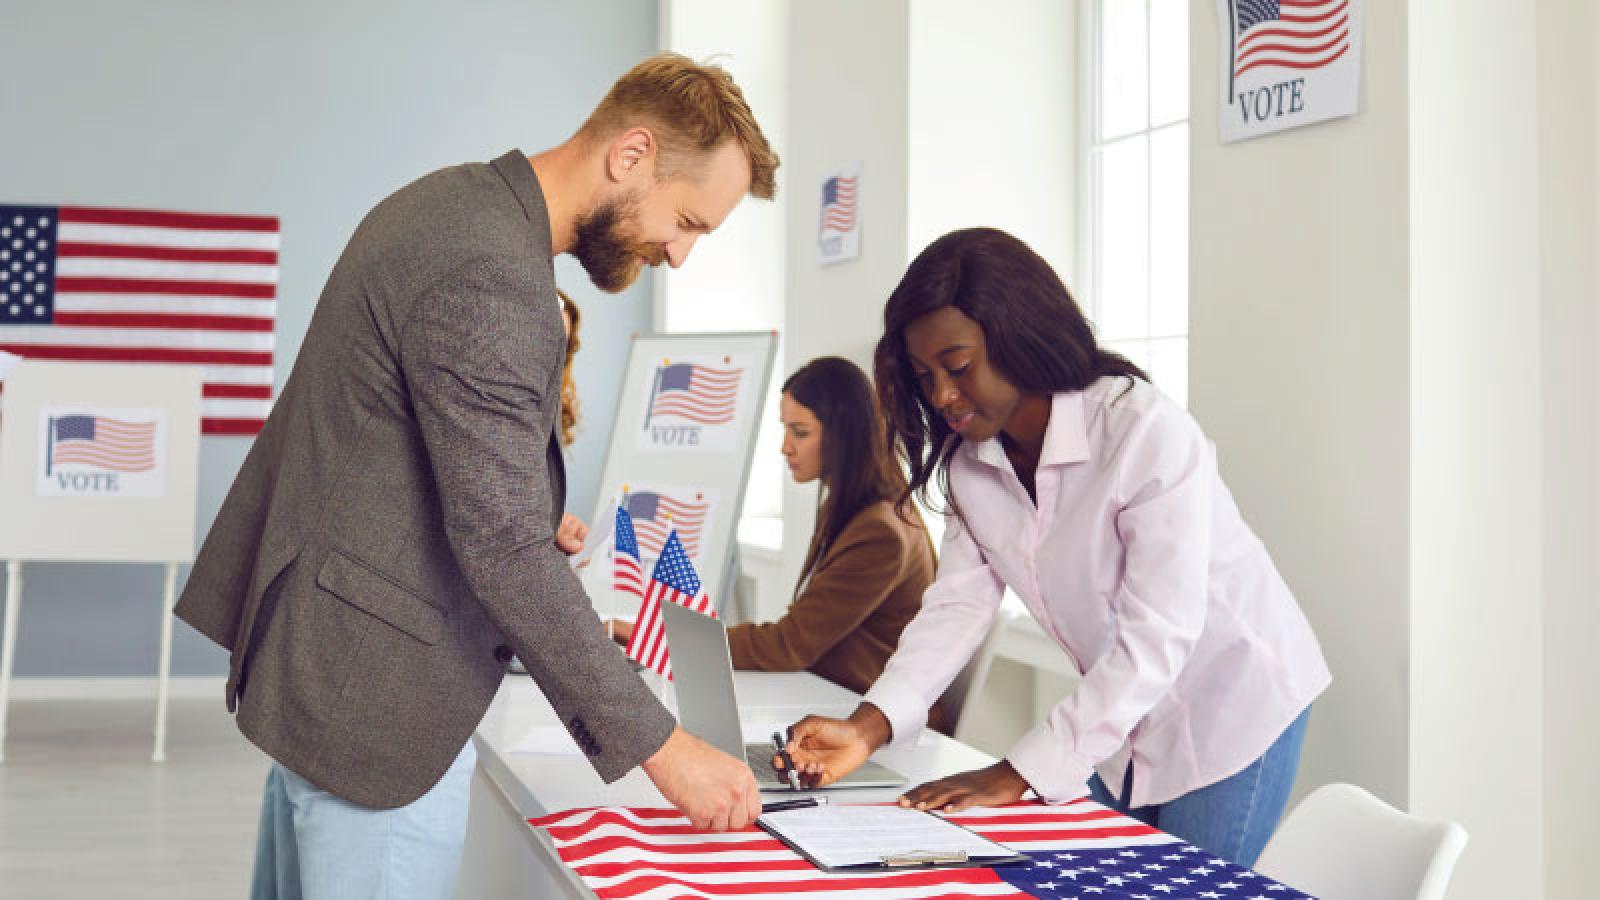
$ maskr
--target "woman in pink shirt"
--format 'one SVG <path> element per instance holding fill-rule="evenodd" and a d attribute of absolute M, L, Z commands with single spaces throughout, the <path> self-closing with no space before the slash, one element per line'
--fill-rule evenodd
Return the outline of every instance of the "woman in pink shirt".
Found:
<path fill-rule="evenodd" d="M 949 811 L 1014 802 L 1029 790 L 1051 803 L 1086 795 L 1244 866 L 1252 864 L 1281 816 L 1297 768 L 1309 704 L 1331 681 L 1316 638 L 1262 544 L 1247 527 L 1217 471 L 1213 448 L 1192 418 L 1150 384 L 1140 368 L 1101 347 L 1069 292 L 1044 260 L 1015 238 L 988 228 L 947 234 L 920 253 L 888 301 L 876 362 L 880 399 L 911 477 L 908 492 L 927 500 L 931 485 L 945 498 L 947 527 L 937 577 L 881 677 L 848 720 L 808 717 L 791 730 L 789 749 L 811 783 L 829 784 L 885 743 L 915 739 L 929 708 L 961 670 L 986 635 L 1008 586 L 1083 675 L 1077 687 L 992 767 L 950 776 L 906 792 L 901 804 Z"/>

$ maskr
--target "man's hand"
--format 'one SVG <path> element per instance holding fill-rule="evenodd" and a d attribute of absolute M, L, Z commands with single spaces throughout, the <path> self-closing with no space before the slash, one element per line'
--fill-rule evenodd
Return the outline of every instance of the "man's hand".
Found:
<path fill-rule="evenodd" d="M 961 773 L 918 786 L 898 798 L 899 805 L 903 807 L 954 813 L 973 806 L 999 806 L 1019 800 L 1030 787 L 1008 761 L 1003 759 L 987 768 Z"/>
<path fill-rule="evenodd" d="M 686 815 L 697 830 L 722 831 L 744 829 L 761 814 L 761 798 L 754 776 L 747 764 L 724 753 L 678 727 L 658 751 L 641 766 L 666 799 Z"/>
<path fill-rule="evenodd" d="M 570 513 L 564 513 L 561 523 L 555 535 L 556 546 L 564 553 L 570 556 L 582 550 L 584 541 L 588 538 L 589 528 L 582 520 Z"/>
<path fill-rule="evenodd" d="M 887 742 L 892 729 L 884 715 L 873 704 L 861 703 L 848 719 L 808 716 L 790 728 L 786 747 L 804 784 L 811 788 L 826 787 L 860 766 L 873 751 Z M 782 770 L 782 758 L 775 758 L 774 766 Z"/>

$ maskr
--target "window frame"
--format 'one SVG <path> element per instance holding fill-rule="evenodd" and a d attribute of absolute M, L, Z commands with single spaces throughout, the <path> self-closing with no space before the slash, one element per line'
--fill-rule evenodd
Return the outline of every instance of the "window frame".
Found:
<path fill-rule="evenodd" d="M 1143 344 L 1143 366 L 1149 371 L 1156 342 L 1172 342 L 1181 345 L 1187 363 L 1190 342 L 1188 297 L 1185 291 L 1184 328 L 1180 333 L 1154 333 L 1152 321 L 1154 274 L 1156 268 L 1154 215 L 1155 189 L 1153 137 L 1177 127 L 1188 128 L 1188 140 L 1192 142 L 1192 102 L 1181 118 L 1155 125 L 1151 120 L 1153 80 L 1150 76 L 1153 0 L 1144 0 L 1146 61 L 1145 95 L 1146 109 L 1144 127 L 1101 141 L 1102 98 L 1101 31 L 1105 0 L 1083 0 L 1078 5 L 1077 33 L 1078 81 L 1078 195 L 1082 200 L 1078 207 L 1076 295 L 1085 313 L 1097 327 L 1103 318 L 1104 300 L 1099 221 L 1102 207 L 1101 170 L 1103 148 L 1142 136 L 1146 150 L 1145 179 L 1146 189 L 1145 218 L 1146 266 L 1145 325 L 1140 335 L 1103 339 L 1107 345 Z M 1187 407 L 1188 368 L 1185 364 L 1182 386 L 1162 386 L 1164 391 Z M 1185 190 L 1185 212 L 1187 216 L 1192 191 Z M 1186 34 L 1192 34 L 1192 9 Z"/>

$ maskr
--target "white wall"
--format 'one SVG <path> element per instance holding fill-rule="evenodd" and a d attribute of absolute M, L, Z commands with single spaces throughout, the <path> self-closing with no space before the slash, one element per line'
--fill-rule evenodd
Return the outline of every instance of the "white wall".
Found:
<path fill-rule="evenodd" d="M 872 349 L 881 331 L 881 306 L 905 269 L 908 226 L 908 181 L 907 174 L 910 49 L 907 0 L 861 3 L 848 0 L 804 0 L 790 4 L 788 186 L 794 198 L 788 207 L 785 367 L 788 371 L 819 355 L 847 356 L 870 373 Z M 816 234 L 820 189 L 828 172 L 857 160 L 862 163 L 859 203 L 861 258 L 824 267 L 816 262 Z M 784 570 L 788 585 L 798 573 L 814 523 L 815 487 L 787 483 L 784 496 Z"/>
<path fill-rule="evenodd" d="M 1582 897 L 1594 891 L 1589 862 L 1600 833 L 1593 806 L 1600 792 L 1600 706 L 1591 695 L 1591 687 L 1600 683 L 1600 657 L 1592 646 L 1600 630 L 1600 476 L 1600 371 L 1595 352 L 1600 343 L 1600 227 L 1600 151 L 1595 128 L 1600 118 L 1600 68 L 1595 65 L 1594 48 L 1600 45 L 1600 17 L 1592 0 L 1541 0 L 1539 11 L 1540 232 L 1543 305 L 1542 339 L 1543 453 L 1544 668 L 1544 813 L 1546 892 L 1550 898 Z"/>
<path fill-rule="evenodd" d="M 276 365 L 280 385 L 290 369 L 323 282 L 356 223 L 378 199 L 432 169 L 468 160 L 487 160 L 515 146 L 534 153 L 573 132 L 617 75 L 656 48 L 656 5 L 648 0 L 595 0 L 580 4 L 543 0 L 484 0 L 469 11 L 421 0 L 241 3 L 76 0 L 70 3 L 7 3 L 0 33 L 0 108 L 5 132 L 0 197 L 10 202 L 62 203 L 278 214 L 283 228 Z M 160 567 L 29 565 L 16 670 L 29 675 L 154 674 L 157 642 Z M 571 459 L 570 508 L 589 513 L 620 382 L 615 360 L 630 333 L 649 328 L 649 285 L 614 298 L 594 291 L 575 263 L 562 259 L 557 278 L 584 306 L 584 350 L 577 361 L 586 421 Z M 198 525 L 207 529 L 249 445 L 240 437 L 202 440 Z M 224 656 L 199 634 L 182 627 L 175 632 L 174 673 L 223 672 Z"/>
<path fill-rule="evenodd" d="M 845 355 L 871 374 L 872 353 L 882 330 L 882 307 L 910 261 L 932 239 L 957 228 L 990 224 L 1027 239 L 1071 283 L 1076 237 L 1075 13 L 1071 5 L 1048 0 L 1019 0 L 983 8 L 950 0 L 900 0 L 859 5 L 828 1 L 791 4 L 789 143 L 789 210 L 786 354 L 790 370 L 819 355 Z M 815 262 L 817 195 L 826 172 L 862 160 L 862 258 L 824 268 Z M 784 502 L 786 571 L 797 573 L 814 518 L 815 491 L 789 485 Z"/>
<path fill-rule="evenodd" d="M 694 264 L 668 271 L 657 283 L 664 298 L 657 327 L 664 331 L 687 332 L 770 330 L 782 326 L 784 303 L 784 207 L 779 203 L 745 197 L 717 232 L 697 242 L 693 251 Z M 751 3 L 738 0 L 661 0 L 662 47 L 701 60 L 713 60 L 733 74 L 769 142 L 782 158 L 787 142 L 787 3 Z M 779 198 L 786 198 L 787 166 L 779 165 Z"/>
<path fill-rule="evenodd" d="M 745 197 L 720 229 L 695 243 L 692 265 L 658 276 L 655 330 L 665 332 L 782 331 L 784 324 L 788 165 L 779 164 L 777 197 L 771 201 Z M 787 163 L 788 2 L 751 3 L 740 0 L 660 0 L 662 47 L 701 60 L 714 59 L 734 76 L 774 151 Z M 777 395 L 788 370 L 781 349 L 774 365 L 773 383 L 756 441 L 755 460 L 742 514 L 771 517 L 781 513 L 783 483 L 787 476 L 781 461 Z M 746 547 L 746 553 L 764 553 L 764 548 Z"/>
<path fill-rule="evenodd" d="M 1531 4 L 1467 4 L 1412 0 L 1409 26 L 1411 265 L 1411 555 L 1412 677 L 1410 805 L 1416 813 L 1459 820 L 1474 837 L 1453 878 L 1453 898 L 1542 896 L 1541 870 L 1526 863 L 1542 853 L 1542 627 L 1540 481 L 1541 449 L 1539 269 L 1536 7 Z"/>
<path fill-rule="evenodd" d="M 910 113 L 908 255 L 912 257 L 935 238 L 955 229 L 981 225 L 998 227 L 1026 241 L 1074 288 L 1077 198 L 1076 12 L 1073 4 L 1052 0 L 1010 0 L 1002 4 L 977 5 L 961 0 L 914 0 L 910 18 Z"/>
<path fill-rule="evenodd" d="M 1222 474 L 1311 620 L 1334 674 L 1334 685 L 1313 708 L 1298 790 L 1332 781 L 1354 781 L 1396 805 L 1408 800 L 1410 617 L 1408 608 L 1409 356 L 1407 168 L 1407 23 L 1404 4 L 1369 3 L 1360 115 L 1226 147 L 1218 142 L 1218 28 L 1215 2 L 1191 2 L 1190 407 L 1217 447 Z"/>

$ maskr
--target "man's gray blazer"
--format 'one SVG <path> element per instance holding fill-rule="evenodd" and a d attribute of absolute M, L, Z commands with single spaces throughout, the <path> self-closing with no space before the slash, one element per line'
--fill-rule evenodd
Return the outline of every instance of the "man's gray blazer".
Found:
<path fill-rule="evenodd" d="M 435 784 L 469 739 L 516 652 L 603 779 L 615 780 L 659 749 L 675 724 L 608 638 L 553 535 L 562 513 L 565 477 L 555 436 L 565 342 L 554 282 L 550 226 L 541 190 L 526 156 L 514 150 L 490 164 L 465 164 L 428 175 L 383 200 L 358 227 L 327 282 L 291 374 L 205 541 L 178 605 L 177 615 L 232 652 L 225 700 L 245 735 L 284 766 L 340 797 L 371 808 L 393 808 L 415 800 Z"/>

